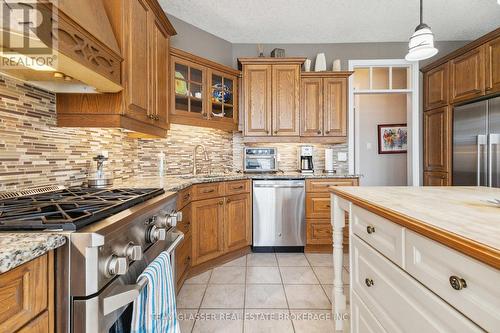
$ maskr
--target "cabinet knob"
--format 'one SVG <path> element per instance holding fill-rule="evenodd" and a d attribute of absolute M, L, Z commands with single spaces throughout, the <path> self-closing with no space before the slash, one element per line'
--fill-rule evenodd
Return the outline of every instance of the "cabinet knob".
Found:
<path fill-rule="evenodd" d="M 276 130 L 275 129 L 274 134 L 278 134 L 278 131 Z"/>
<path fill-rule="evenodd" d="M 155 120 L 160 120 L 160 118 L 157 114 L 155 117 Z"/>
<path fill-rule="evenodd" d="M 455 276 L 451 276 L 449 279 L 450 284 L 453 289 L 458 290 L 462 290 L 462 289 L 467 287 L 467 285 L 466 281 L 462 278 Z"/>
<path fill-rule="evenodd" d="M 152 120 L 154 119 L 154 116 L 151 114 L 150 113 L 147 117 Z"/>
<path fill-rule="evenodd" d="M 229 199 L 230 198 L 226 199 L 226 203 L 230 203 L 232 201 Z"/>
<path fill-rule="evenodd" d="M 224 202 L 222 200 L 218 202 L 219 205 L 223 205 Z"/>
<path fill-rule="evenodd" d="M 322 132 L 323 131 L 319 130 L 318 129 L 317 134 L 321 134 Z"/>
<path fill-rule="evenodd" d="M 266 134 L 270 134 L 270 131 L 266 131 Z"/>
<path fill-rule="evenodd" d="M 372 279 L 368 278 L 365 279 L 365 284 L 368 286 L 366 287 L 370 287 L 374 285 L 374 281 Z"/>
<path fill-rule="evenodd" d="M 329 134 L 330 132 L 328 129 L 326 132 L 325 130 L 325 134 Z"/>
<path fill-rule="evenodd" d="M 190 193 L 188 193 L 184 195 L 183 198 L 184 200 L 188 200 L 190 197 Z"/>
<path fill-rule="evenodd" d="M 366 228 L 368 234 L 376 233 L 375 232 L 375 227 L 370 225 Z"/>

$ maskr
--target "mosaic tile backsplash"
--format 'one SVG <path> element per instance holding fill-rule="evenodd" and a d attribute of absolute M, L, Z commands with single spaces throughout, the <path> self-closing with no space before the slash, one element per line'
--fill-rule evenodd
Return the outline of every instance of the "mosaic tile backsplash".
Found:
<path fill-rule="evenodd" d="M 233 151 L 234 167 L 240 170 L 243 166 L 243 150 L 245 146 L 252 147 L 276 147 L 278 152 L 278 165 L 279 169 L 288 172 L 296 172 L 299 168 L 298 156 L 300 146 L 305 145 L 309 145 L 313 146 L 313 165 L 315 170 L 320 171 L 324 170 L 325 165 L 324 150 L 327 148 L 333 148 L 334 152 L 334 169 L 339 173 L 348 173 L 348 162 L 340 161 L 337 160 L 337 152 L 347 152 L 348 150 L 347 144 L 337 144 L 333 145 L 323 144 L 281 143 L 243 143 L 243 138 L 241 133 L 235 133 L 233 139 Z"/>
<path fill-rule="evenodd" d="M 54 184 L 70 186 L 77 186 L 85 182 L 92 157 L 103 151 L 108 151 L 110 167 L 115 171 L 115 178 L 128 178 L 138 171 L 138 161 L 137 157 L 138 145 L 137 140 L 128 139 L 125 133 L 118 129 L 95 129 L 61 128 L 56 127 L 56 116 L 55 95 L 25 84 L 20 81 L 0 75 L 0 191 L 25 189 L 30 187 Z"/>
<path fill-rule="evenodd" d="M 107 151 L 109 156 L 109 168 L 114 171 L 115 179 L 126 179 L 134 175 L 149 176 L 157 176 L 159 172 L 160 153 L 164 153 L 164 174 L 169 175 L 190 174 L 192 170 L 192 154 L 196 145 L 201 144 L 206 147 L 210 162 L 204 161 L 201 149 L 197 150 L 198 171 L 218 173 L 231 170 L 241 170 L 243 165 L 243 142 L 241 133 L 232 134 L 219 130 L 172 124 L 167 139 L 130 139 L 123 130 L 117 129 L 93 128 L 64 128 L 56 127 L 56 95 L 36 88 L 14 79 L 0 75 L 0 191 L 19 190 L 37 186 L 52 185 L 78 186 L 85 184 L 93 157 L 103 151 Z M 280 155 L 279 168 L 285 171 L 295 171 L 297 167 L 297 151 L 300 144 L 272 144 L 277 147 Z M 316 169 L 322 169 L 324 165 L 324 150 L 329 145 L 314 145 L 315 153 L 313 161 Z M 347 171 L 347 163 L 335 161 L 338 171 Z M 347 151 L 346 145 L 334 145 L 336 151 Z M 266 144 L 252 144 L 252 146 L 266 146 Z"/>

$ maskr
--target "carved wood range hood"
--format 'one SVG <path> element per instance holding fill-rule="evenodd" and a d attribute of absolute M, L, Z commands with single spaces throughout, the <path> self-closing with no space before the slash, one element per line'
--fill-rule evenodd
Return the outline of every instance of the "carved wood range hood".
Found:
<path fill-rule="evenodd" d="M 2 53 L 0 54 L 2 61 L 1 72 L 56 93 L 81 93 L 118 92 L 122 90 L 121 79 L 121 68 L 122 56 L 110 22 L 103 5 L 102 0 L 87 0 L 83 1 L 65 0 L 33 0 L 23 3 L 11 0 L 0 0 L 3 10 L 9 10 L 9 23 L 4 23 L 0 29 L 7 32 L 8 40 L 1 39 Z M 32 54 L 30 49 L 34 47 L 43 47 L 50 50 L 46 53 L 52 54 L 54 61 L 47 66 L 42 58 L 30 64 L 20 60 L 33 58 L 36 54 Z M 45 18 L 49 18 L 52 24 L 48 25 L 40 23 Z M 16 66 L 5 66 L 6 58 Z M 24 46 L 29 38 L 29 48 L 24 48 L 18 45 Z M 29 24 L 30 28 L 26 29 L 25 24 Z"/>

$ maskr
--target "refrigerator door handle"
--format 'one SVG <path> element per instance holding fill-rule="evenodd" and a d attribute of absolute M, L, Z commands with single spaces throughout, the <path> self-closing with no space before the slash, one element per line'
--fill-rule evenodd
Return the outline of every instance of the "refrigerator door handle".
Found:
<path fill-rule="evenodd" d="M 488 134 L 488 182 L 487 186 L 491 187 L 492 185 L 492 159 L 493 145 L 497 145 L 500 144 L 500 134 L 496 133 L 492 133 Z"/>
<path fill-rule="evenodd" d="M 477 186 L 481 186 L 481 161 L 482 145 L 486 146 L 487 143 L 487 139 L 486 135 L 477 135 L 477 171 L 476 175 L 477 181 Z"/>

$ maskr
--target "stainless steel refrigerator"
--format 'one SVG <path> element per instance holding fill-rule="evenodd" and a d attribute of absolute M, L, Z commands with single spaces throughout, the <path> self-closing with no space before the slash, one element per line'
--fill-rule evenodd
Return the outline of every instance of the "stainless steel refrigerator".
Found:
<path fill-rule="evenodd" d="M 453 185 L 462 186 L 481 186 L 500 187 L 500 97 L 494 98 L 460 106 L 455 108 L 453 112 Z"/>

